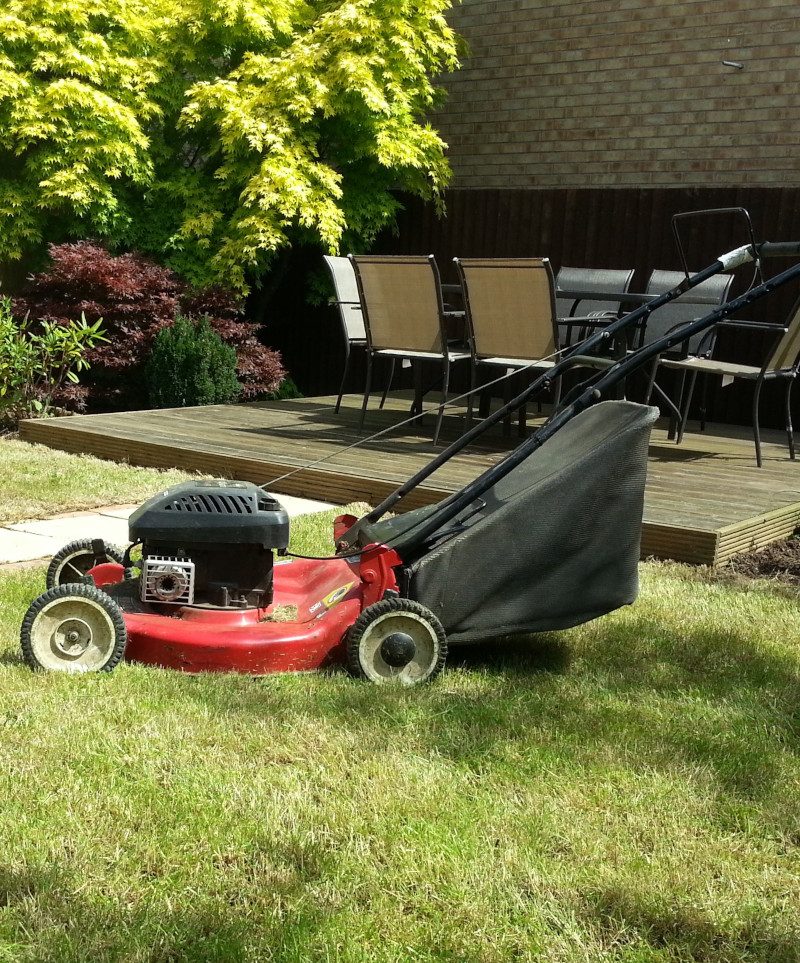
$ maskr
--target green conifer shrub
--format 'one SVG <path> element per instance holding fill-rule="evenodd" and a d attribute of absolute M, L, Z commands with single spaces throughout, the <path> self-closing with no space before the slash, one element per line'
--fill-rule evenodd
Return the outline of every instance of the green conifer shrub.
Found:
<path fill-rule="evenodd" d="M 150 405 L 155 408 L 181 407 L 228 403 L 238 399 L 241 387 L 236 376 L 237 358 L 235 348 L 225 344 L 212 327 L 207 316 L 196 321 L 179 315 L 172 324 L 161 329 L 156 336 L 151 353 L 145 368 L 145 377 Z"/>

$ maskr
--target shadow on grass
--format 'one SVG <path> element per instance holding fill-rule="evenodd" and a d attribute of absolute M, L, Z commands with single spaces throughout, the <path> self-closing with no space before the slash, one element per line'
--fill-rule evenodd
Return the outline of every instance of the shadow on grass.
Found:
<path fill-rule="evenodd" d="M 56 864 L 18 868 L 0 867 L 0 958 L 68 963 L 137 960 L 159 963 L 190 961 L 208 963 L 265 960 L 281 963 L 330 958 L 331 947 L 339 948 L 344 937 L 336 900 L 320 900 L 320 892 L 337 888 L 337 854 L 328 843 L 301 841 L 289 846 L 270 842 L 263 851 L 226 860 L 223 855 L 216 856 L 213 877 L 197 882 L 189 876 L 175 878 L 166 890 L 145 878 L 131 878 L 119 893 L 105 879 Z M 439 947 L 434 955 L 427 946 L 419 946 L 424 958 L 465 963 L 479 963 L 479 958 Z M 367 946 L 352 945 L 347 960 L 374 960 L 378 942 L 386 952 L 385 941 L 375 934 Z M 394 956 L 382 952 L 380 959 L 405 959 L 411 937 L 403 934 Z"/>
<path fill-rule="evenodd" d="M 448 660 L 448 667 L 469 670 L 480 670 L 495 674 L 511 672 L 547 672 L 560 674 L 567 671 L 571 663 L 571 653 L 565 636 L 552 633 L 537 635 L 502 638 L 494 642 L 451 648 Z"/>
<path fill-rule="evenodd" d="M 770 921 L 753 911 L 750 918 L 729 930 L 722 927 L 697 906 L 666 904 L 662 899 L 622 889 L 608 889 L 584 897 L 583 917 L 598 926 L 608 946 L 618 948 L 642 939 L 655 950 L 667 950 L 670 959 L 713 961 L 758 960 L 794 963 L 800 959 L 800 941 L 796 932 L 777 921 Z"/>
<path fill-rule="evenodd" d="M 800 757 L 800 671 L 790 655 L 761 646 L 742 633 L 705 628 L 681 633 L 642 612 L 637 618 L 599 622 L 588 637 L 569 632 L 452 651 L 451 670 L 435 685 L 407 690 L 379 689 L 334 673 L 309 692 L 308 682 L 298 688 L 269 678 L 216 690 L 213 684 L 198 686 L 192 696 L 223 714 L 244 712 L 293 722 L 310 714 L 358 737 L 358 744 L 379 753 L 401 733 L 418 743 L 418 751 L 429 751 L 475 771 L 510 758 L 534 770 L 540 747 L 556 753 L 569 765 L 607 765 L 613 757 L 626 768 L 634 758 L 639 766 L 667 772 L 701 769 L 713 774 L 721 791 L 733 802 L 761 803 L 780 793 L 788 759 Z M 790 832 L 791 806 L 780 824 L 780 832 Z"/>
<path fill-rule="evenodd" d="M 99 883 L 89 897 L 87 882 L 79 872 L 53 865 L 45 869 L 38 867 L 15 869 L 0 866 L 0 909 L 5 917 L 0 936 L 0 957 L 7 948 L 15 954 L 13 958 L 68 963 L 137 959 L 155 963 L 176 963 L 184 960 L 232 963 L 254 959 L 253 948 L 263 944 L 264 951 L 271 949 L 270 960 L 293 959 L 292 949 L 299 951 L 321 924 L 313 906 L 298 910 L 276 926 L 277 911 L 268 922 L 255 914 L 245 898 L 221 877 L 215 894 L 175 901 L 175 909 L 169 909 L 169 900 L 149 906 L 146 900 L 114 900 L 98 893 Z M 289 884 L 277 887 L 274 880 L 264 878 L 277 905 L 288 899 L 302 906 L 301 892 L 320 878 L 318 874 L 296 873 Z M 4 939 L 14 941 L 4 947 Z"/>

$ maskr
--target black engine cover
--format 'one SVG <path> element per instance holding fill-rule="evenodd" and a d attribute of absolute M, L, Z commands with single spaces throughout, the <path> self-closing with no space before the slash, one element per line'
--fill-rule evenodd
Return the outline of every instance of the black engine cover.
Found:
<path fill-rule="evenodd" d="M 129 517 L 129 534 L 132 542 L 141 542 L 143 567 L 152 558 L 156 564 L 165 559 L 191 562 L 194 567 L 194 604 L 227 607 L 266 606 L 272 601 L 273 550 L 285 551 L 289 541 L 289 516 L 279 502 L 256 485 L 245 482 L 200 481 L 180 484 L 149 499 Z"/>
<path fill-rule="evenodd" d="M 140 506 L 129 518 L 129 533 L 131 541 L 188 549 L 193 545 L 230 544 L 258 545 L 263 548 L 282 550 L 287 548 L 289 540 L 289 516 L 278 501 L 256 485 L 246 482 L 199 481 L 183 483 L 154 496 Z"/>

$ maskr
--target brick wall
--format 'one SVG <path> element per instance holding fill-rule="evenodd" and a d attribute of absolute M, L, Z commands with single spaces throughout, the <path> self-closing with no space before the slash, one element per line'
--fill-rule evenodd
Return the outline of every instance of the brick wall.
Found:
<path fill-rule="evenodd" d="M 434 119 L 449 147 L 456 188 L 558 187 L 800 186 L 800 9 L 794 0 L 686 0 L 674 3 L 619 0 L 466 0 L 452 12 L 452 23 L 470 45 L 461 70 L 444 81 L 450 93 L 447 105 Z M 743 63 L 742 70 L 722 65 L 724 59 Z"/>

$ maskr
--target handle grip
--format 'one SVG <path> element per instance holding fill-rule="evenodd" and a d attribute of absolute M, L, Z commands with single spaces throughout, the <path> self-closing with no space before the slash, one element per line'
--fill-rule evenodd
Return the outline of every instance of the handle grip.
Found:
<path fill-rule="evenodd" d="M 800 256 L 800 241 L 786 241 L 784 242 L 764 242 L 756 247 L 761 258 L 779 257 L 787 257 Z"/>

